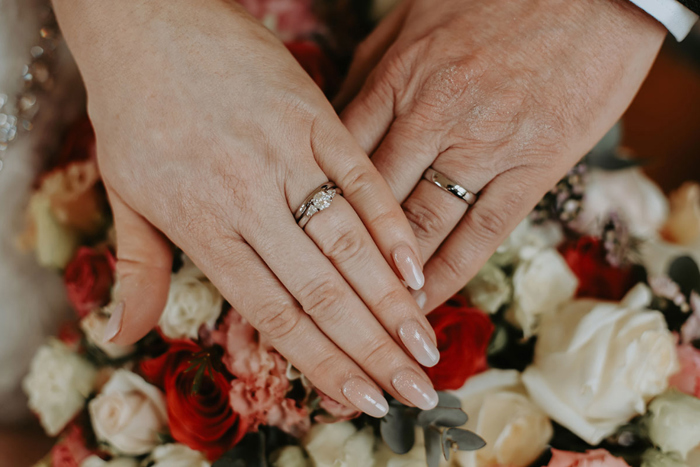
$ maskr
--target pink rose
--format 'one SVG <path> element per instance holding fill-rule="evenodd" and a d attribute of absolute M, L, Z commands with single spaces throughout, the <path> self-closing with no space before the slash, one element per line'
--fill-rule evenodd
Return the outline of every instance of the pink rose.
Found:
<path fill-rule="evenodd" d="M 688 343 L 677 347 L 677 352 L 679 361 L 681 370 L 669 379 L 669 385 L 676 388 L 682 392 L 700 398 L 700 351 Z"/>
<path fill-rule="evenodd" d="M 361 412 L 339 403 L 317 389 L 320 399 L 319 407 L 327 413 L 315 416 L 315 421 L 321 423 L 333 423 L 350 420 L 358 417 L 361 413 Z"/>
<path fill-rule="evenodd" d="M 547 467 L 630 467 L 624 460 L 613 456 L 607 451 L 603 449 L 592 450 L 582 453 L 563 451 L 552 449 L 552 458 Z"/>
<path fill-rule="evenodd" d="M 284 41 L 300 39 L 308 36 L 318 29 L 319 23 L 312 10 L 313 0 L 239 0 L 240 4 L 249 11 L 249 13 L 260 20 Z"/>

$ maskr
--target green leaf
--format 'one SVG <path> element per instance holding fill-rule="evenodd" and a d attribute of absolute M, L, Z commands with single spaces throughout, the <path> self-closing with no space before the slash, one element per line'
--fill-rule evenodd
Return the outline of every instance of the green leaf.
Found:
<path fill-rule="evenodd" d="M 432 426 L 424 428 L 424 434 L 426 457 L 428 467 L 439 467 L 442 451 L 441 434 L 440 430 Z"/>
<path fill-rule="evenodd" d="M 390 405 L 389 412 L 381 421 L 380 426 L 380 432 L 383 440 L 392 451 L 397 454 L 404 454 L 410 451 L 413 447 L 415 443 L 415 419 L 411 417 L 409 411 L 404 407 L 399 407 L 394 405 Z"/>
<path fill-rule="evenodd" d="M 444 407 L 435 407 L 437 408 L 427 411 L 422 411 L 417 418 L 418 424 L 423 427 L 434 425 L 444 427 L 456 427 L 464 425 L 467 422 L 468 418 L 467 414 L 458 408 Z"/>
<path fill-rule="evenodd" d="M 437 407 L 452 408 L 461 409 L 461 401 L 455 396 L 449 393 L 443 392 L 438 392 L 439 401 L 438 402 Z"/>
<path fill-rule="evenodd" d="M 457 428 L 450 428 L 444 432 L 442 436 L 444 449 L 448 448 L 463 451 L 473 451 L 478 450 L 484 447 L 487 443 L 483 439 L 473 432 Z"/>

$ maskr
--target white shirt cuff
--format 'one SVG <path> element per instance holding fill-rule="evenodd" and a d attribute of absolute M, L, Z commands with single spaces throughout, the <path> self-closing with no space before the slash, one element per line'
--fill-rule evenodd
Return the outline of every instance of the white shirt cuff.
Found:
<path fill-rule="evenodd" d="M 699 16 L 676 0 L 629 0 L 633 3 L 653 17 L 665 26 L 672 35 L 679 41 L 683 40 L 688 34 L 695 23 Z"/>

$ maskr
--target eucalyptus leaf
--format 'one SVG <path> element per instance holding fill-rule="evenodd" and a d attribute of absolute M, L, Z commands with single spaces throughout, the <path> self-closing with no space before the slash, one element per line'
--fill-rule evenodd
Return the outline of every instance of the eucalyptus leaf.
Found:
<path fill-rule="evenodd" d="M 418 424 L 423 427 L 434 425 L 444 427 L 456 427 L 464 425 L 467 422 L 468 418 L 467 414 L 458 408 L 444 407 L 437 407 L 434 409 L 420 412 L 417 418 Z"/>
<path fill-rule="evenodd" d="M 443 444 L 448 441 L 450 444 L 449 448 L 454 448 L 461 451 L 474 451 L 483 448 L 486 444 L 485 440 L 473 432 L 457 428 L 450 428 L 443 433 Z"/>
<path fill-rule="evenodd" d="M 679 285 L 683 294 L 689 296 L 693 289 L 696 293 L 700 293 L 700 270 L 694 260 L 688 256 L 682 256 L 675 259 L 670 265 L 668 274 L 671 279 Z"/>
<path fill-rule="evenodd" d="M 428 467 L 439 467 L 442 450 L 441 433 L 436 427 L 426 427 L 424 430 L 424 434 L 426 457 Z"/>
<path fill-rule="evenodd" d="M 461 409 L 461 401 L 455 396 L 451 394 L 444 392 L 438 392 L 438 398 L 439 398 L 438 402 L 437 407 L 452 408 Z"/>
<path fill-rule="evenodd" d="M 409 411 L 404 407 L 390 405 L 388 414 L 381 420 L 380 427 L 380 432 L 383 440 L 392 451 L 397 454 L 404 454 L 410 451 L 413 447 L 415 443 L 415 419 L 411 417 Z"/>

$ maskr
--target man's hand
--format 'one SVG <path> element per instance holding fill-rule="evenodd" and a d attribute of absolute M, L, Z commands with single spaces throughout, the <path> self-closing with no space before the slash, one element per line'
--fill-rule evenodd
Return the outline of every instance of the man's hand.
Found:
<path fill-rule="evenodd" d="M 646 75 L 665 36 L 665 27 L 625 0 L 443 0 L 404 0 L 359 48 L 348 79 L 335 105 L 343 109 L 342 119 L 393 189 L 418 237 L 426 267 L 425 296 L 416 296 L 428 312 L 462 287 L 474 275 L 514 227 L 528 214 L 541 197 L 601 138 L 627 108 Z M 420 178 L 429 166 L 481 196 L 470 210 L 465 202 Z"/>

